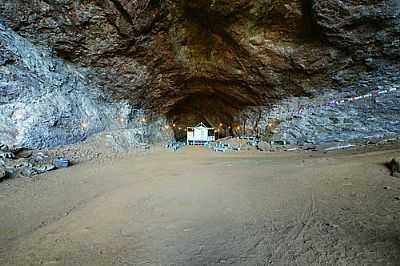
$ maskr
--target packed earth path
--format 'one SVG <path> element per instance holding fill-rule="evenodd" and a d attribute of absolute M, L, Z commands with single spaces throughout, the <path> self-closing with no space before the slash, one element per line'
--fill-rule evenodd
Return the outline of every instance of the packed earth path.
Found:
<path fill-rule="evenodd" d="M 400 179 L 392 177 L 384 164 L 400 153 L 400 149 L 373 151 L 345 151 L 329 153 L 284 152 L 268 153 L 255 152 L 217 153 L 198 147 L 187 147 L 175 152 L 154 149 L 148 153 L 130 154 L 118 158 L 91 161 L 29 179 L 12 179 L 0 183 L 0 265 L 400 265 Z"/>

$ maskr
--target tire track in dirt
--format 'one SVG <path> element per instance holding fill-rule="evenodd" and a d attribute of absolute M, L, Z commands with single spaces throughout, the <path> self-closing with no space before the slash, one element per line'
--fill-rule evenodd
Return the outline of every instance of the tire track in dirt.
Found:
<path fill-rule="evenodd" d="M 311 190 L 311 194 L 310 201 L 307 207 L 304 208 L 302 213 L 296 222 L 296 225 L 288 232 L 287 236 L 282 239 L 273 250 L 271 259 L 269 260 L 269 264 L 271 264 L 275 261 L 279 261 L 282 257 L 286 257 L 285 254 L 292 244 L 293 245 L 300 237 L 306 233 L 306 229 L 311 227 L 312 225 L 316 210 L 315 195 L 313 190 Z"/>

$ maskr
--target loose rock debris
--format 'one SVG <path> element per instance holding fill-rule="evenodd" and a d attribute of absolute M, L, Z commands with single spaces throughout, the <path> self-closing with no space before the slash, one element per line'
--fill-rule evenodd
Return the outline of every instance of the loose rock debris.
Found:
<path fill-rule="evenodd" d="M 6 173 L 5 169 L 0 168 L 0 180 L 6 177 Z"/>
<path fill-rule="evenodd" d="M 23 177 L 31 177 L 38 174 L 42 174 L 59 168 L 64 168 L 70 166 L 70 160 L 63 158 L 55 158 L 50 156 L 44 152 L 36 152 L 19 148 L 12 147 L 2 144 L 0 146 L 0 181 L 8 178 Z"/>

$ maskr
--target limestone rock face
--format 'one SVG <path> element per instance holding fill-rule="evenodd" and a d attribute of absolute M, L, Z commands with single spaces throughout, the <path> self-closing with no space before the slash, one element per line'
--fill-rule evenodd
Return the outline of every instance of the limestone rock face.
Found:
<path fill-rule="evenodd" d="M 358 82 L 349 86 L 342 86 L 340 90 L 326 89 L 315 94 L 311 97 L 289 97 L 278 102 L 269 108 L 263 107 L 250 108 L 242 113 L 236 121 L 236 125 L 242 125 L 242 133 L 246 128 L 246 134 L 255 135 L 270 136 L 273 141 L 284 141 L 290 144 L 303 144 L 307 143 L 318 144 L 330 142 L 374 142 L 380 139 L 394 138 L 400 135 L 400 78 L 397 67 L 387 65 L 378 70 L 367 75 L 360 73 Z"/>
<path fill-rule="evenodd" d="M 95 133 L 108 129 L 134 127 L 136 113 L 133 107 L 126 102 L 114 102 L 106 99 L 99 88 L 89 82 L 87 77 L 91 72 L 86 69 L 67 64 L 63 60 L 54 58 L 48 49 L 39 49 L 4 25 L 0 24 L 0 144 L 30 148 L 43 148 L 78 142 Z"/>
<path fill-rule="evenodd" d="M 99 86 L 110 99 L 124 100 L 158 114 L 167 114 L 170 120 L 183 127 L 203 120 L 214 126 L 220 123 L 233 123 L 242 110 L 252 106 L 270 106 L 285 97 L 311 96 L 326 88 L 337 90 L 344 86 L 349 86 L 358 82 L 360 73 L 376 72 L 382 65 L 390 65 L 396 68 L 400 53 L 400 5 L 398 0 L 365 0 L 361 1 L 339 0 L 314 1 L 310 0 L 90 0 L 83 1 L 69 0 L 43 1 L 3 0 L 0 6 L 0 15 L 15 31 L 39 44 L 53 48 L 57 56 L 67 61 L 90 69 L 89 80 Z"/>

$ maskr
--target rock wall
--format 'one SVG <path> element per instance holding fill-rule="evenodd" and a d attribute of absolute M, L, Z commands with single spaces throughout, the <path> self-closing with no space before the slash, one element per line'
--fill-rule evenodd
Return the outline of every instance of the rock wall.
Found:
<path fill-rule="evenodd" d="M 144 115 L 125 101 L 116 102 L 109 99 L 102 93 L 98 85 L 90 82 L 88 75 L 94 75 L 89 69 L 75 66 L 55 57 L 51 49 L 38 48 L 25 39 L 21 37 L 4 24 L 0 22 L 0 143 L 31 148 L 42 148 L 78 142 L 97 132 L 120 128 L 138 128 L 138 117 Z"/>
<path fill-rule="evenodd" d="M 90 78 L 102 88 L 110 98 L 128 100 L 157 114 L 167 114 L 171 121 L 182 127 L 203 121 L 215 126 L 221 122 L 232 121 L 237 114 L 248 107 L 274 103 L 285 97 L 311 95 L 316 89 L 334 86 L 338 89 L 355 83 L 360 72 L 398 60 L 400 53 L 400 9 L 398 0 L 365 0 L 361 1 L 341 0 L 311 1 L 297 0 L 153 0 L 131 1 L 124 0 L 46 1 L 2 0 L 0 6 L 0 14 L 15 31 L 37 43 L 53 48 L 58 56 L 96 71 Z"/>
<path fill-rule="evenodd" d="M 400 78 L 398 74 L 399 66 L 392 66 L 386 65 L 378 71 L 364 75 L 355 85 L 343 87 L 340 91 L 329 88 L 321 88 L 313 97 L 292 97 L 282 100 L 271 107 L 260 107 L 245 111 L 238 119 L 237 125 L 247 125 L 246 134 L 258 134 L 272 141 L 283 141 L 290 144 L 304 144 L 308 143 L 319 144 L 333 142 L 362 142 L 400 136 Z M 237 130 L 236 134 L 244 134 L 243 130 Z"/>
<path fill-rule="evenodd" d="M 276 108 L 282 110 L 300 100 L 312 103 L 316 99 L 323 99 L 354 94 L 363 89 L 362 84 L 366 77 L 373 86 L 383 86 L 387 76 L 382 68 L 400 69 L 397 64 L 400 57 L 400 4 L 398 0 L 365 0 L 361 1 L 343 0 L 310 1 L 300 0 L 149 0 L 133 1 L 123 0 L 47 1 L 3 0 L 0 4 L 0 16 L 14 30 L 38 46 L 47 47 L 66 62 L 62 76 L 76 76 L 71 71 L 83 73 L 76 86 L 74 79 L 61 78 L 64 88 L 78 87 L 82 89 L 63 95 L 91 95 L 87 103 L 80 103 L 76 106 L 107 105 L 93 115 L 78 115 L 75 122 L 70 119 L 56 119 L 59 125 L 52 125 L 57 111 L 49 111 L 50 115 L 43 126 L 43 134 L 34 137 L 35 147 L 79 140 L 89 133 L 115 126 L 115 114 L 124 101 L 137 108 L 149 110 L 154 118 L 167 116 L 169 123 L 183 128 L 203 121 L 215 127 L 221 123 L 233 125 L 247 109 L 269 110 Z M 300 141 L 318 142 L 331 140 L 343 123 L 335 124 L 325 120 L 326 113 L 322 109 L 319 115 L 303 114 L 304 120 L 296 120 L 300 131 L 286 125 L 287 133 Z M 347 133 L 340 138 L 354 138 L 397 131 L 392 129 L 376 130 L 373 124 L 367 124 L 372 129 L 361 135 Z M 57 136 L 63 122 L 74 126 L 72 134 L 54 139 L 40 136 Z M 30 62 L 11 64 L 13 53 L 3 59 L 3 69 L 27 65 L 31 74 Z M 46 74 L 46 84 L 56 84 L 57 75 L 51 70 L 39 70 Z M 5 126 L 9 141 L 31 144 L 14 136 L 13 127 Z M 19 126 L 18 136 L 29 135 L 22 132 L 40 125 L 34 122 L 26 126 Z M 56 110 L 52 107 L 34 103 L 29 108 L 39 108 L 38 113 L 46 113 L 45 109 Z M 80 129 L 78 124 L 86 126 L 85 117 L 93 117 L 91 130 Z M 340 121 L 344 111 L 328 111 Z M 273 113 L 283 129 L 287 120 Z M 27 77 L 17 74 L 23 86 L 30 83 Z M 384 113 L 395 111 L 390 104 L 379 106 L 386 109 Z M 157 124 L 149 135 L 163 136 L 153 130 L 163 128 Z M 36 99 L 46 99 L 46 94 L 35 95 Z M 5 83 L 11 84 L 12 78 L 4 76 Z M 76 107 L 74 113 L 89 113 Z M 356 123 L 361 130 L 361 119 L 354 118 Z M 377 121 L 390 120 L 377 115 Z M 4 122 L 11 125 L 16 119 Z M 275 137 L 281 138 L 278 128 Z M 24 116 L 16 112 L 16 117 Z M 369 107 L 367 102 L 362 109 Z M 363 117 L 362 111 L 356 111 Z"/>

